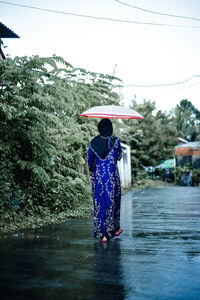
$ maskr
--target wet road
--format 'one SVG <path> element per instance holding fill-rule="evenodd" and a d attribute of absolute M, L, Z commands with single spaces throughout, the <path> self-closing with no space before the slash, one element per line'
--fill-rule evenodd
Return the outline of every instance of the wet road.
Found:
<path fill-rule="evenodd" d="M 1 299 L 27 299 L 47 300 L 78 299 L 180 299 L 200 299 L 200 188 L 186 187 L 170 187 L 159 189 L 152 189 L 130 192 L 122 197 L 121 224 L 124 230 L 122 236 L 111 241 L 106 245 L 102 245 L 100 241 L 93 239 L 93 225 L 92 220 L 86 220 L 72 219 L 61 225 L 50 226 L 36 231 L 29 231 L 23 234 L 16 234 L 6 239 L 0 240 L 0 273 Z"/>

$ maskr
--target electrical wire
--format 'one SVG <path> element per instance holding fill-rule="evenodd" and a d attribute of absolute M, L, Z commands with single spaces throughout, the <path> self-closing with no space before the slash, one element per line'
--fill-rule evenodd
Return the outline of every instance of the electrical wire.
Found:
<path fill-rule="evenodd" d="M 140 25 L 162 26 L 169 27 L 189 28 L 200 28 L 200 26 L 190 25 L 192 26 L 186 25 L 167 24 L 163 23 L 155 23 L 143 22 L 127 20 L 110 18 L 87 15 L 74 13 L 62 11 L 49 9 L 33 6 L 21 4 L 13 3 L 5 1 L 0 1 L 0 3 L 6 4 L 14 6 L 32 9 L 37 10 L 54 13 L 68 15 L 80 17 L 95 19 L 99 20 L 110 21 L 125 23 L 135 24 Z"/>
<path fill-rule="evenodd" d="M 178 89 L 169 93 L 162 95 L 161 95 L 157 97 L 163 96 L 161 97 L 165 96 L 168 96 L 169 95 L 178 93 L 184 90 L 189 89 L 195 86 L 200 84 L 200 82 L 197 82 L 184 88 Z"/>
<path fill-rule="evenodd" d="M 78 14 L 67 12 L 62 11 L 54 10 L 32 6 L 20 4 L 12 3 L 5 1 L 0 1 L 0 3 L 7 4 L 15 6 L 27 8 L 44 11 L 62 14 L 77 16 L 82 17 L 98 19 L 103 20 L 113 21 L 130 23 L 148 25 L 168 26 L 181 27 L 191 27 L 200 28 L 200 26 L 191 26 L 181 25 L 165 24 L 151 23 L 139 22 L 124 20 L 106 18 L 102 17 L 98 17 L 86 15 Z M 180 85 L 186 83 L 191 80 L 197 77 L 200 77 L 200 75 L 195 75 L 185 80 L 178 82 L 170 83 L 164 84 L 166 83 L 160 84 L 144 84 L 146 85 L 139 84 L 135 84 L 123 85 L 119 87 L 138 87 L 145 88 L 158 87 L 162 87 Z M 182 17 L 184 16 L 179 16 L 171 15 L 170 16 L 178 17 Z M 121 3 L 122 3 L 121 1 L 117 0 L 114 1 Z M 149 11 L 141 8 L 136 8 L 141 9 L 147 11 Z M 127 4 L 123 3 L 124 4 L 129 6 L 131 5 Z M 152 12 L 158 14 L 160 14 L 156 12 Z M 187 18 L 191 18 L 189 17 L 184 17 Z M 200 19 L 196 19 L 199 20 L 200 22 Z M 194 83 L 192 86 L 195 85 Z"/>
<path fill-rule="evenodd" d="M 192 20 L 196 21 L 200 21 L 200 19 L 192 17 L 186 16 L 176 15 L 164 13 L 159 12 L 150 10 L 143 8 L 124 2 L 118 0 L 114 0 L 114 1 L 126 6 L 131 7 L 138 10 L 144 11 L 150 13 L 159 15 L 164 16 L 178 18 Z"/>
<path fill-rule="evenodd" d="M 162 87 L 171 86 L 180 85 L 188 82 L 197 77 L 200 77 L 200 75 L 195 75 L 185 80 L 178 82 L 170 83 L 164 84 L 166 83 L 160 84 L 151 84 L 145 85 L 137 84 L 123 85 L 123 87 L 138 87 L 145 88 L 158 87 Z"/>

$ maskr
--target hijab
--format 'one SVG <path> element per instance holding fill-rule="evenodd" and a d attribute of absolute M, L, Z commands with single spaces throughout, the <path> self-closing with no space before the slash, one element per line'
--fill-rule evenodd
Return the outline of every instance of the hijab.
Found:
<path fill-rule="evenodd" d="M 98 124 L 98 129 L 100 134 L 93 139 L 92 140 L 90 144 L 90 146 L 95 153 L 102 159 L 103 159 L 106 157 L 113 147 L 116 140 L 116 138 L 112 136 L 113 130 L 112 122 L 109 119 L 105 118 L 106 119 L 102 119 Z"/>

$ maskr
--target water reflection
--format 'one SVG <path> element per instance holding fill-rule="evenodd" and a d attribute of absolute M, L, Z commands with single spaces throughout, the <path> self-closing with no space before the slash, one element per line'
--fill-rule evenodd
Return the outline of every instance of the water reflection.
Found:
<path fill-rule="evenodd" d="M 94 251 L 95 257 L 94 271 L 95 277 L 95 299 L 124 299 L 124 287 L 122 278 L 121 261 L 120 243 L 120 239 L 115 239 L 106 244 L 98 243 L 100 242 L 95 243 Z"/>
<path fill-rule="evenodd" d="M 126 214 L 122 215 L 122 226 L 124 229 L 123 239 L 121 244 L 123 256 L 122 263 L 124 281 L 125 299 L 180 299 L 184 300 L 193 299 L 199 299 L 200 291 L 200 283 L 199 279 L 200 265 L 200 254 L 199 250 L 200 232 L 199 228 L 200 220 L 200 189 L 192 188 L 187 189 L 176 187 L 163 189 L 151 189 L 140 192 L 130 193 L 130 197 L 126 197 L 126 201 L 122 202 L 122 210 L 125 214 L 130 205 L 127 201 L 132 201 L 132 207 L 131 216 Z M 132 223 L 131 226 L 127 226 L 127 218 L 131 218 Z"/>
<path fill-rule="evenodd" d="M 119 299 L 133 300 L 144 299 L 200 299 L 200 281 L 199 277 L 200 271 L 200 188 L 184 188 L 177 187 L 162 189 L 151 189 L 140 192 L 132 192 L 123 197 L 121 213 L 121 222 L 124 232 L 120 239 L 113 239 L 107 244 L 103 244 L 98 240 L 93 240 L 93 220 L 75 219 L 68 220 L 63 224 L 46 227 L 36 231 L 32 230 L 18 233 L 4 239 L 0 239 L 0 284 L 1 300 L 63 300 L 68 299 L 72 300 Z"/>

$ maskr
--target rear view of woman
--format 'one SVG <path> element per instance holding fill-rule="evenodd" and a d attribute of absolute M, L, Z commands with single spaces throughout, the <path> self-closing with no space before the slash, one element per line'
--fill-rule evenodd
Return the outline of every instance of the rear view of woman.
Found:
<path fill-rule="evenodd" d="M 112 135 L 113 131 L 112 122 L 108 119 L 102 119 L 98 124 L 99 135 L 92 139 L 88 152 L 88 163 L 92 185 L 94 205 L 94 237 L 100 238 L 102 242 L 107 242 L 111 237 L 118 236 L 124 231 L 120 228 L 120 212 L 121 190 L 119 174 L 117 165 L 117 161 L 121 159 L 122 155 L 120 140 Z"/>

